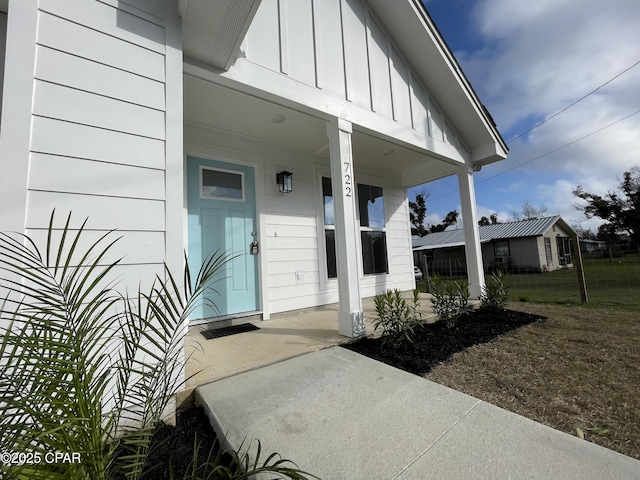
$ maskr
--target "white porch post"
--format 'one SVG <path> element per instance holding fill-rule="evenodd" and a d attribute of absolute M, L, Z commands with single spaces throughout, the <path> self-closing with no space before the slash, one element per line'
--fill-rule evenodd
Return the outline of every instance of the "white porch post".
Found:
<path fill-rule="evenodd" d="M 466 248 L 465 247 L 469 286 L 469 290 L 471 298 L 479 298 L 482 292 L 485 282 L 479 232 L 476 203 L 475 191 L 472 172 L 471 168 L 467 165 L 463 165 L 457 173 L 459 187 Z"/>
<path fill-rule="evenodd" d="M 339 334 L 349 337 L 357 337 L 365 334 L 364 316 L 360 294 L 358 253 L 359 231 L 356 212 L 356 205 L 355 184 L 353 174 L 352 147 L 351 142 L 352 124 L 339 118 L 327 124 L 327 134 L 329 138 L 331 174 L 332 181 L 335 223 L 335 233 L 339 295 Z"/>

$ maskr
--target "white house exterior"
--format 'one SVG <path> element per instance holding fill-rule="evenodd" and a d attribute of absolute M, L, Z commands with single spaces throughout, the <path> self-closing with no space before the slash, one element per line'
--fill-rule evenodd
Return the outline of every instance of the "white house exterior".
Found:
<path fill-rule="evenodd" d="M 339 302 L 339 331 L 348 337 L 363 334 L 361 298 L 392 288 L 414 288 L 407 188 L 454 174 L 460 185 L 471 293 L 478 296 L 484 281 L 476 215 L 472 173 L 484 165 L 506 158 L 507 147 L 419 0 L 34 0 L 10 0 L 1 5 L 0 29 L 6 38 L 0 131 L 0 229 L 43 237 L 51 211 L 72 212 L 77 220 L 88 217 L 92 236 L 116 228 L 124 235 L 115 254 L 125 256 L 118 271 L 124 289 L 149 281 L 167 264 L 172 271 L 181 272 L 185 250 L 194 264 L 215 248 L 238 253 L 216 299 L 222 316 L 259 314 L 266 320 L 273 313 Z M 292 193 L 280 193 L 275 176 L 282 171 L 292 172 Z M 211 317 L 211 311 L 194 312 L 194 320 Z"/>

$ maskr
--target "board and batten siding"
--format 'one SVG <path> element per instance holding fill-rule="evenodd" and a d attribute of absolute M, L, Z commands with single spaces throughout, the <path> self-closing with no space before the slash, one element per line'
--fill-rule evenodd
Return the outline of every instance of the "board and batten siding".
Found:
<path fill-rule="evenodd" d="M 246 60 L 334 96 L 438 140 L 468 151 L 412 68 L 366 3 L 361 0 L 263 0 L 243 44 L 244 55 Z"/>
<path fill-rule="evenodd" d="M 164 9 L 153 11 L 140 9 L 144 2 L 129 2 L 86 0 L 39 0 L 38 5 L 32 116 L 26 208 L 26 231 L 35 238 L 43 237 L 53 207 L 60 218 L 72 211 L 76 227 L 88 216 L 89 241 L 115 228 L 120 238 L 113 252 L 114 257 L 124 257 L 116 273 L 124 280 L 119 284 L 136 291 L 140 281 L 146 286 L 162 268 L 167 256 L 167 164 L 168 144 L 181 143 L 181 125 L 177 132 L 169 132 L 167 97 L 167 43 L 178 23 L 158 16 Z M 166 138 L 175 133 L 180 137 Z"/>

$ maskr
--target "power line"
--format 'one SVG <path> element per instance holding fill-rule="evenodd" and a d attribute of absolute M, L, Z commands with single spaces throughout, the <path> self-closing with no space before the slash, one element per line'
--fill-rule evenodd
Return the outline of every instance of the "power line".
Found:
<path fill-rule="evenodd" d="M 616 75 L 590 92 L 586 94 L 566 107 L 557 112 L 548 118 L 540 122 L 529 129 L 521 133 L 507 141 L 507 144 L 511 143 L 517 139 L 536 129 L 569 109 L 596 92 L 616 79 L 636 66 L 640 64 L 640 60 Z"/>
<path fill-rule="evenodd" d="M 513 167 L 479 181 L 475 182 L 476 185 L 481 184 L 519 168 L 523 167 L 523 166 L 545 157 L 551 154 L 568 147 L 578 142 L 598 133 L 615 125 L 631 117 L 640 113 L 640 109 L 628 115 L 606 125 L 585 135 L 563 145 L 545 153 L 524 162 Z M 456 191 L 452 191 L 433 198 L 430 200 L 436 200 L 456 193 Z"/>
<path fill-rule="evenodd" d="M 484 183 L 497 177 L 540 159 L 551 154 L 568 147 L 576 143 L 602 131 L 640 113 L 640 110 L 635 112 L 617 120 L 602 127 L 583 136 L 561 146 L 524 162 L 511 168 L 479 181 L 476 184 Z"/>

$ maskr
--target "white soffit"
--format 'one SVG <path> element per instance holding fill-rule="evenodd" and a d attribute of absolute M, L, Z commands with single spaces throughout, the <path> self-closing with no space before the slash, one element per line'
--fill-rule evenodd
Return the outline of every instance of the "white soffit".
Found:
<path fill-rule="evenodd" d="M 185 55 L 224 70 L 228 70 L 234 61 L 241 44 L 262 0 L 180 0 L 178 9 L 183 21 L 183 48 Z"/>

